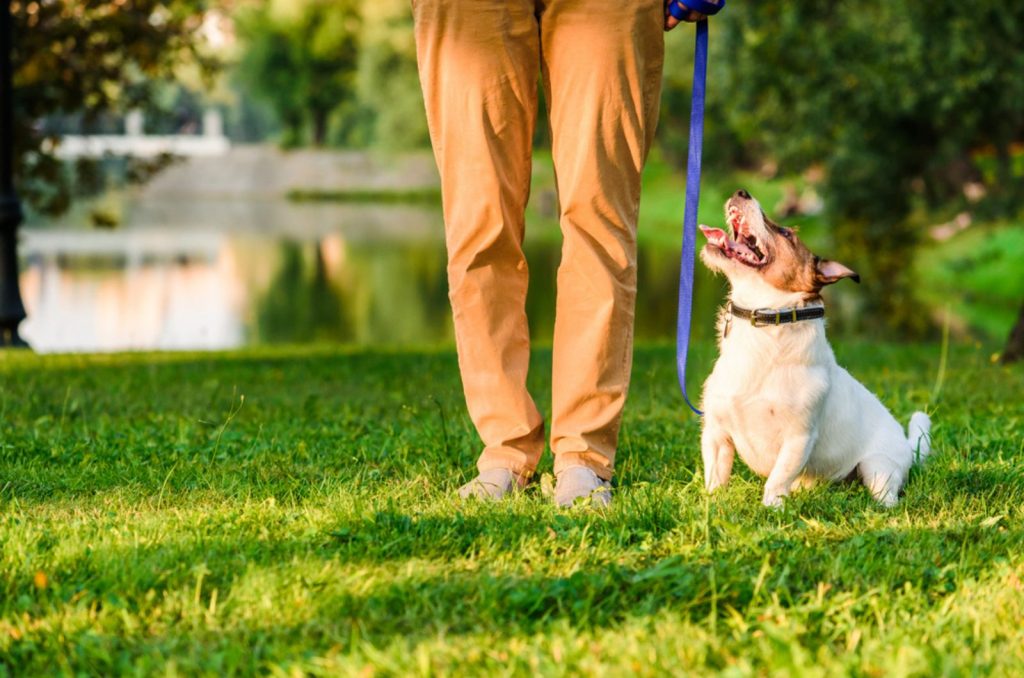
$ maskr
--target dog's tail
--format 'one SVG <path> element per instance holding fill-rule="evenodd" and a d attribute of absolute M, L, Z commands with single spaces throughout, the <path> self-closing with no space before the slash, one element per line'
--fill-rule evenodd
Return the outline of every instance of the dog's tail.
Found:
<path fill-rule="evenodd" d="M 908 440 L 915 455 L 915 463 L 922 463 L 931 452 L 931 444 L 930 437 L 931 421 L 927 414 L 919 411 L 914 413 L 910 419 L 907 430 Z"/>

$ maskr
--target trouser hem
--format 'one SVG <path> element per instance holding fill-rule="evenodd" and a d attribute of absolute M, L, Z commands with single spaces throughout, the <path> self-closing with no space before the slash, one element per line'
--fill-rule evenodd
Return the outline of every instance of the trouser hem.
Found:
<path fill-rule="evenodd" d="M 491 456 L 485 453 L 478 459 L 477 468 L 478 472 L 482 472 L 500 468 L 509 470 L 523 482 L 527 481 L 535 474 L 535 468 L 525 463 L 521 462 L 510 461 L 499 456 Z"/>

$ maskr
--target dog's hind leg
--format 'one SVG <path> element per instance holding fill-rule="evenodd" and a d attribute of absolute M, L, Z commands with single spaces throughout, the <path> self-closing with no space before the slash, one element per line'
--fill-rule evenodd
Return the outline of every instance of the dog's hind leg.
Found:
<path fill-rule="evenodd" d="M 891 507 L 898 503 L 899 495 L 907 476 L 909 463 L 902 463 L 886 454 L 874 454 L 864 458 L 858 465 L 857 469 L 862 481 L 877 501 L 887 507 Z"/>
<path fill-rule="evenodd" d="M 931 452 L 931 438 L 930 434 L 931 424 L 930 418 L 923 412 L 915 412 L 910 419 L 908 426 L 908 441 L 914 453 L 914 463 L 921 463 Z"/>
<path fill-rule="evenodd" d="M 918 411 L 911 418 L 908 428 L 908 438 L 909 450 L 898 455 L 886 454 L 873 454 L 866 457 L 858 464 L 857 470 L 863 482 L 877 501 L 887 507 L 892 507 L 898 503 L 900 491 L 905 483 L 911 466 L 924 460 L 931 453 L 930 436 L 931 423 L 928 415 Z"/>
<path fill-rule="evenodd" d="M 704 467 L 705 486 L 708 492 L 712 492 L 726 484 L 730 478 L 735 454 L 734 444 L 729 435 L 709 417 L 705 421 L 702 432 L 701 441 L 702 455 Z"/>

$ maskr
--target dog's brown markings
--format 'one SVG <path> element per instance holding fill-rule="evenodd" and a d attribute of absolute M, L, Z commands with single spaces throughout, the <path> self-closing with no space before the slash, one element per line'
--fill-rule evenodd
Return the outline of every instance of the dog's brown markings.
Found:
<path fill-rule="evenodd" d="M 859 276 L 851 270 L 841 264 L 821 259 L 812 253 L 798 237 L 795 229 L 781 227 L 764 215 L 764 221 L 771 235 L 770 240 L 766 245 L 770 252 L 769 263 L 760 271 L 768 282 L 778 289 L 795 292 L 804 293 L 808 302 L 819 299 L 820 289 L 845 277 L 851 277 L 859 283 Z"/>

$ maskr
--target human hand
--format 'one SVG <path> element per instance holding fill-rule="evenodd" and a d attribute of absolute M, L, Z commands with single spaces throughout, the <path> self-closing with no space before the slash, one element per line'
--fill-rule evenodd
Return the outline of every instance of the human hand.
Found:
<path fill-rule="evenodd" d="M 677 0 L 664 0 L 664 8 L 665 16 L 664 31 L 670 31 L 683 21 L 690 22 L 697 22 L 707 18 L 705 14 L 690 10 L 688 7 Z M 671 4 L 674 4 L 685 13 L 685 18 L 681 20 L 670 14 L 669 9 Z M 712 4 L 718 5 L 721 0 L 707 0 Z"/>

